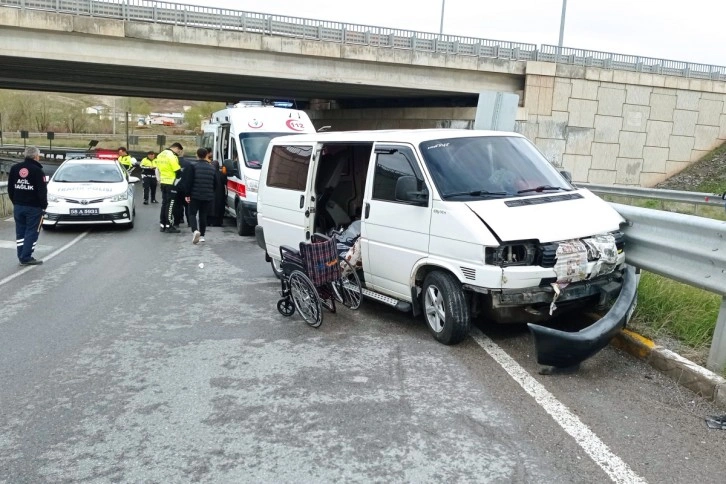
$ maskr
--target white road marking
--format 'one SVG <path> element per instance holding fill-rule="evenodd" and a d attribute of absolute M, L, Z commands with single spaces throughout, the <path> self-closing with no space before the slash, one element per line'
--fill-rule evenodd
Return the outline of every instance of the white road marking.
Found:
<path fill-rule="evenodd" d="M 0 240 L 0 249 L 11 249 L 16 250 L 17 244 L 15 241 L 4 241 Z M 50 250 L 53 248 L 52 246 L 38 245 L 35 248 L 35 250 L 44 251 Z"/>
<path fill-rule="evenodd" d="M 590 457 L 616 483 L 628 484 L 645 483 L 645 480 L 633 472 L 627 464 L 617 456 L 574 414 L 510 356 L 477 328 L 472 328 L 471 334 L 474 340 L 548 413 L 563 430 L 573 437 L 578 444 Z"/>
<path fill-rule="evenodd" d="M 87 231 L 79 235 L 71 241 L 66 244 L 47 256 L 42 259 L 45 263 L 74 245 L 81 240 L 91 232 Z M 1 286 L 28 272 L 38 266 L 27 266 L 15 273 L 0 280 L 0 286 Z"/>

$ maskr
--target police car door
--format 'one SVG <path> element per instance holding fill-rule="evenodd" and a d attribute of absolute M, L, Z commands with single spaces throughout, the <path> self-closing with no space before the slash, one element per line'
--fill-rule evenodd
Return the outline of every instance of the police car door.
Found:
<path fill-rule="evenodd" d="M 316 164 L 313 160 L 313 155 L 316 150 L 314 144 L 308 143 L 290 143 L 270 146 L 270 155 L 263 168 L 264 188 L 259 192 L 258 205 L 258 224 L 263 227 L 267 251 L 274 259 L 280 259 L 279 248 L 283 244 L 297 249 L 300 242 L 309 240 L 313 229 L 315 206 L 312 191 L 314 169 Z"/>

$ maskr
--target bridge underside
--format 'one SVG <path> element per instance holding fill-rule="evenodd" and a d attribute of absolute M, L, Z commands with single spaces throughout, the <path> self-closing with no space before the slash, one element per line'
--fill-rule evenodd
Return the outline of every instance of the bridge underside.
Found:
<path fill-rule="evenodd" d="M 142 67 L 121 68 L 117 65 L 78 62 L 69 60 L 57 60 L 0 56 L 0 65 L 9 66 L 0 71 L 0 88 L 9 89 L 64 92 L 105 95 L 236 102 L 241 99 L 294 99 L 305 105 L 312 99 L 336 99 L 341 107 L 410 106 L 476 106 L 476 94 L 448 93 L 429 90 L 281 78 L 248 76 L 225 73 Z"/>

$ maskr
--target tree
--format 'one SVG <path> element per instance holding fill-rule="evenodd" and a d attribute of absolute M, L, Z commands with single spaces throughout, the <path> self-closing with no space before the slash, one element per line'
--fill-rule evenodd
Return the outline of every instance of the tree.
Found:
<path fill-rule="evenodd" d="M 216 102 L 203 102 L 195 105 L 185 112 L 184 117 L 184 121 L 189 129 L 200 130 L 202 121 L 211 117 L 211 114 L 225 107 L 224 103 Z"/>

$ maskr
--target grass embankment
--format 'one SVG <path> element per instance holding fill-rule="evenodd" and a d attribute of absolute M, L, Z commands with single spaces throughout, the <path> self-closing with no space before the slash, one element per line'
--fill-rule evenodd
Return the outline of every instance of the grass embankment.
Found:
<path fill-rule="evenodd" d="M 631 328 L 658 342 L 676 341 L 677 350 L 686 357 L 700 364 L 706 363 L 722 299 L 719 295 L 696 288 L 650 273 L 643 273 L 639 286 L 638 307 L 630 324 Z M 688 169 L 659 186 L 661 188 L 719 194 L 726 191 L 726 143 Z M 643 207 L 696 215 L 726 221 L 726 211 L 723 207 L 709 206 L 695 206 L 654 200 L 632 199 L 624 202 L 622 198 L 614 201 Z"/>

